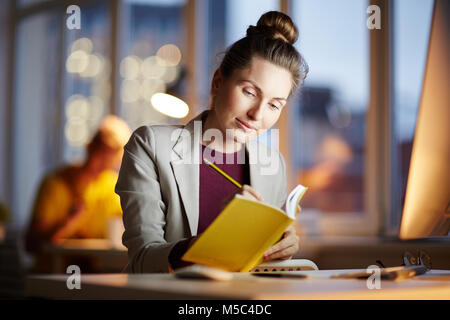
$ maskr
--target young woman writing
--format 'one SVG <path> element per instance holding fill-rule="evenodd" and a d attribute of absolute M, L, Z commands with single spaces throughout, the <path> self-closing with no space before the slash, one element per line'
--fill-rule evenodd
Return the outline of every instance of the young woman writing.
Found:
<path fill-rule="evenodd" d="M 307 73 L 307 66 L 302 57 L 293 46 L 298 36 L 298 31 L 290 18 L 283 13 L 271 11 L 261 16 L 256 26 L 250 26 L 247 30 L 247 35 L 229 47 L 220 66 L 214 74 L 211 85 L 211 104 L 209 110 L 200 114 L 185 126 L 145 126 L 136 130 L 126 146 L 116 190 L 121 199 L 125 229 L 123 241 L 129 252 L 128 272 L 166 272 L 187 264 L 180 259 L 198 235 L 202 233 L 223 209 L 224 202 L 236 194 L 242 194 L 279 207 L 283 206 L 287 196 L 285 163 L 281 153 L 272 151 L 268 171 L 268 162 L 259 155 L 271 152 L 261 152 L 265 147 L 254 139 L 275 125 L 293 91 L 300 86 Z M 298 249 L 298 239 L 294 227 L 289 227 L 282 239 L 265 253 L 265 259 L 290 259 Z M 203 160 L 204 156 L 213 158 L 214 163 L 240 184 L 243 188 L 238 188 L 208 166 Z"/>

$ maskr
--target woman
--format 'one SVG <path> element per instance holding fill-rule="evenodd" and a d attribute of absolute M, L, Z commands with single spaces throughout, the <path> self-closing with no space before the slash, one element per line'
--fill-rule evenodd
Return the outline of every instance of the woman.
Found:
<path fill-rule="evenodd" d="M 273 11 L 262 15 L 256 26 L 250 26 L 247 30 L 247 36 L 233 44 L 226 53 L 212 80 L 210 110 L 204 112 L 184 126 L 148 126 L 137 129 L 126 146 L 116 190 L 121 199 L 125 230 L 122 241 L 128 249 L 130 263 L 127 267 L 127 272 L 168 272 L 185 264 L 180 258 L 193 242 L 197 235 L 201 234 L 220 212 L 225 202 L 236 194 L 246 195 L 260 201 L 282 207 L 286 199 L 286 175 L 283 157 L 279 152 L 272 152 L 269 163 L 271 170 L 267 170 L 267 159 L 260 159 L 265 147 L 254 139 L 275 124 L 294 89 L 302 82 L 307 73 L 307 65 L 293 46 L 298 36 L 298 31 L 289 17 L 282 13 Z M 286 230 L 283 238 L 265 253 L 265 259 L 289 259 L 298 249 L 298 238 L 292 226 Z M 202 158 L 212 156 L 217 165 L 243 185 L 240 190 L 215 172 L 203 162 Z"/>

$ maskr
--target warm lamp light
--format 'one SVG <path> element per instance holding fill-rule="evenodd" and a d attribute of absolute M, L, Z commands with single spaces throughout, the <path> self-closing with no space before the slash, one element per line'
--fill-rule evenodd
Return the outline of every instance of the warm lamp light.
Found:
<path fill-rule="evenodd" d="M 161 113 L 170 117 L 177 118 L 183 118 L 189 113 L 189 108 L 187 104 L 182 100 L 174 96 L 164 93 L 155 93 L 151 99 L 151 103 L 154 109 Z"/>

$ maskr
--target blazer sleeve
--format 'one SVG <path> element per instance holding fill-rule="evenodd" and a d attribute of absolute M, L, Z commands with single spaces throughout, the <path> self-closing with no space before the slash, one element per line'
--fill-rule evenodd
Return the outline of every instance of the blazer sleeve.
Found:
<path fill-rule="evenodd" d="M 132 273 L 169 272 L 169 254 L 176 242 L 169 243 L 165 240 L 164 233 L 166 205 L 162 199 L 157 167 L 155 147 L 156 141 L 152 127 L 141 127 L 135 131 L 124 148 L 124 154 L 115 191 L 120 197 L 123 214 L 123 220 L 125 229 L 122 239 L 123 243 L 128 249 L 129 264 L 126 269 Z"/>

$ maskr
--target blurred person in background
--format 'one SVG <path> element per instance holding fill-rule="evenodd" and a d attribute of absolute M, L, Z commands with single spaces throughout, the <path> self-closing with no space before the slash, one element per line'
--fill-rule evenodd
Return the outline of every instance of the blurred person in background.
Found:
<path fill-rule="evenodd" d="M 119 197 L 113 192 L 118 176 L 117 172 L 120 166 L 124 146 L 131 135 L 131 130 L 125 122 L 116 116 L 109 115 L 101 123 L 98 130 L 87 147 L 87 154 L 85 162 L 81 164 L 73 164 L 56 170 L 45 177 L 40 186 L 34 203 L 32 215 L 25 239 L 27 251 L 36 254 L 35 270 L 43 270 L 39 266 L 45 265 L 45 257 L 39 257 L 44 244 L 58 244 L 62 239 L 77 238 L 107 238 L 107 220 L 114 217 L 121 217 L 122 213 Z"/>

